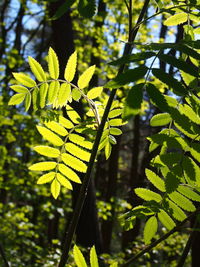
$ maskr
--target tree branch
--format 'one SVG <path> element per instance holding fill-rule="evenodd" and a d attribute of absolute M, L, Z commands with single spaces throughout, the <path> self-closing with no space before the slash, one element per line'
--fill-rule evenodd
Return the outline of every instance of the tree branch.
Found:
<path fill-rule="evenodd" d="M 5 267 L 10 267 L 10 266 L 6 258 L 6 257 L 5 253 L 1 244 L 0 245 L 0 255 L 1 255 L 5 265 Z"/>
<path fill-rule="evenodd" d="M 100 126 L 99 126 L 93 147 L 91 154 L 90 161 L 89 160 L 87 171 L 84 178 L 79 195 L 74 211 L 73 216 L 66 234 L 62 253 L 60 261 L 58 265 L 58 267 L 64 267 L 67 261 L 69 252 L 74 234 L 75 231 L 77 226 L 78 222 L 82 209 L 87 193 L 93 167 L 95 160 L 97 154 L 98 148 L 103 131 L 112 103 L 116 93 L 117 89 L 113 89 L 115 90 L 112 90 L 105 109 Z M 145 0 L 144 5 L 139 16 L 137 21 L 136 26 L 141 22 L 147 10 L 148 5 L 150 1 L 151 0 Z M 127 55 L 131 53 L 132 49 L 132 45 L 128 42 L 125 46 L 124 50 L 123 55 Z M 134 41 L 136 36 L 139 29 L 139 25 L 138 27 L 135 27 L 135 29 L 132 33 L 130 38 L 130 42 Z M 125 65 L 122 65 L 119 69 L 118 74 L 122 73 L 124 71 Z"/>

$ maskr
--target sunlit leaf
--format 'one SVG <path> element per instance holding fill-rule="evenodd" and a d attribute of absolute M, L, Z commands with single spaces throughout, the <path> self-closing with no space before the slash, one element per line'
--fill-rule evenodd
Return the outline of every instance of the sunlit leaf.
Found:
<path fill-rule="evenodd" d="M 50 182 L 54 179 L 56 173 L 54 172 L 50 172 L 48 173 L 43 175 L 38 179 L 37 184 L 44 184 Z"/>
<path fill-rule="evenodd" d="M 79 77 L 78 82 L 78 84 L 77 82 L 79 88 L 82 89 L 83 89 L 88 86 L 91 79 L 94 73 L 95 69 L 95 65 L 94 65 L 90 67 Z"/>
<path fill-rule="evenodd" d="M 59 65 L 58 58 L 54 50 L 50 47 L 48 53 L 48 66 L 50 77 L 54 79 L 58 79 L 59 75 Z"/>
<path fill-rule="evenodd" d="M 66 81 L 71 82 L 74 78 L 76 70 L 77 62 L 77 53 L 76 51 L 70 56 L 65 69 L 64 77 Z"/>
<path fill-rule="evenodd" d="M 144 231 L 144 238 L 145 244 L 149 244 L 152 238 L 153 238 L 156 233 L 158 228 L 158 224 L 157 219 L 155 216 L 153 216 L 149 218 L 145 224 Z"/>
<path fill-rule="evenodd" d="M 29 56 L 28 59 L 31 70 L 35 76 L 38 81 L 42 82 L 46 81 L 46 75 L 41 65 L 33 58 Z"/>
<path fill-rule="evenodd" d="M 42 162 L 36 163 L 30 166 L 29 169 L 33 171 L 45 171 L 54 169 L 56 167 L 57 163 L 55 162 L 45 161 L 47 162 Z"/>
<path fill-rule="evenodd" d="M 57 199 L 58 195 L 59 197 L 60 191 L 60 187 L 61 189 L 60 183 L 56 180 L 58 179 L 54 179 L 52 183 L 51 184 L 51 192 L 54 198 Z"/>

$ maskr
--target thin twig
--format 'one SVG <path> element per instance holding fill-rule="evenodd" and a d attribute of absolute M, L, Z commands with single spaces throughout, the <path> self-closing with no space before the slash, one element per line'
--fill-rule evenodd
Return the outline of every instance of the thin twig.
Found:
<path fill-rule="evenodd" d="M 60 261 L 58 265 L 58 267 L 64 267 L 67 261 L 69 252 L 74 234 L 75 232 L 82 209 L 87 193 L 91 177 L 92 170 L 94 165 L 101 137 L 103 132 L 104 126 L 107 120 L 108 115 L 113 101 L 116 93 L 117 89 L 113 89 L 108 100 L 102 119 L 101 123 L 97 132 L 97 133 L 91 154 L 90 161 L 89 160 L 87 171 L 84 178 L 78 198 L 70 224 L 65 236 L 63 249 Z M 144 4 L 137 21 L 136 25 L 140 23 L 142 20 L 147 10 L 148 5 L 150 1 L 151 0 L 145 0 Z M 123 55 L 127 55 L 131 53 L 132 49 L 132 47 L 128 42 L 125 46 Z M 130 41 L 133 42 L 136 36 L 139 29 L 139 27 L 136 27 L 131 36 L 131 37 Z M 122 65 L 119 69 L 118 74 L 123 72 L 124 70 L 125 65 Z"/>

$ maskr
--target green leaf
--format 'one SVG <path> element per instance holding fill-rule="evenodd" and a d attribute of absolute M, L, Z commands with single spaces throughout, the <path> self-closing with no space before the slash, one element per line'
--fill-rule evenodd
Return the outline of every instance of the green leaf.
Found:
<path fill-rule="evenodd" d="M 59 123 L 63 126 L 68 129 L 70 129 L 74 128 L 74 126 L 72 122 L 64 117 L 60 115 L 59 118 Z"/>
<path fill-rule="evenodd" d="M 38 153 L 45 156 L 49 157 L 56 158 L 60 155 L 60 151 L 57 149 L 47 146 L 40 145 L 42 146 L 38 146 L 34 147 L 34 150 Z"/>
<path fill-rule="evenodd" d="M 18 93 L 28 93 L 29 91 L 26 87 L 19 85 L 14 85 L 10 86 L 11 89 Z"/>
<path fill-rule="evenodd" d="M 190 106 L 186 104 L 181 104 L 183 105 L 179 105 L 179 109 L 180 113 L 184 114 L 185 115 L 193 122 L 199 125 L 200 125 L 200 116 L 198 116 L 198 115 Z"/>
<path fill-rule="evenodd" d="M 170 199 L 176 203 L 179 207 L 187 211 L 188 211 L 192 212 L 196 210 L 196 209 L 192 202 L 181 194 L 177 192 L 172 192 L 172 193 L 168 195 Z"/>
<path fill-rule="evenodd" d="M 114 109 L 110 111 L 108 115 L 108 118 L 111 118 L 109 119 L 117 117 L 122 114 L 122 109 Z"/>
<path fill-rule="evenodd" d="M 158 217 L 162 224 L 169 230 L 173 229 L 176 225 L 169 215 L 163 210 L 160 210 L 159 214 L 158 212 Z"/>
<path fill-rule="evenodd" d="M 54 50 L 50 47 L 48 53 L 48 66 L 50 77 L 54 79 L 58 79 L 59 77 L 59 63 L 58 58 Z"/>
<path fill-rule="evenodd" d="M 87 267 L 87 265 L 85 261 L 84 257 L 81 252 L 79 248 L 75 245 L 73 249 L 74 260 L 75 260 L 77 267 Z"/>
<path fill-rule="evenodd" d="M 157 219 L 155 216 L 151 216 L 153 217 L 150 217 L 147 221 L 145 225 L 143 234 L 144 236 L 144 240 L 146 245 L 150 243 L 152 238 L 153 238 L 156 233 L 158 228 L 158 224 Z"/>
<path fill-rule="evenodd" d="M 188 187 L 183 185 L 180 185 L 178 188 L 178 190 L 181 194 L 194 201 L 196 201 L 200 202 L 200 195 L 198 194 Z"/>
<path fill-rule="evenodd" d="M 39 106 L 39 96 L 38 98 L 39 94 L 38 95 L 39 91 L 38 87 L 36 87 L 32 92 L 32 97 L 33 107 L 34 111 L 38 110 Z"/>
<path fill-rule="evenodd" d="M 176 59 L 174 56 L 170 56 L 165 54 L 161 54 L 159 55 L 158 56 L 158 57 L 160 60 L 165 62 L 173 66 L 174 67 L 178 68 L 178 69 L 183 71 L 195 77 L 198 77 L 198 68 L 193 65 L 190 65 L 190 67 L 188 67 L 188 63 L 180 59 Z"/>
<path fill-rule="evenodd" d="M 69 100 L 69 99 L 71 95 L 71 85 L 66 83 L 62 83 L 59 90 L 58 95 L 58 103 L 57 101 L 59 107 L 65 106 Z"/>
<path fill-rule="evenodd" d="M 68 133 L 68 132 L 62 125 L 57 122 L 53 121 L 48 121 L 50 122 L 46 122 L 44 123 L 45 125 L 46 126 L 51 130 L 58 134 L 62 136 L 66 136 Z"/>
<path fill-rule="evenodd" d="M 145 173 L 149 181 L 158 189 L 163 192 L 167 191 L 165 189 L 165 185 L 163 180 L 157 175 L 152 171 L 148 169 L 145 169 Z"/>
<path fill-rule="evenodd" d="M 194 184 L 200 185 L 200 169 L 193 159 L 187 156 L 183 156 L 182 165 L 182 167 L 184 171 L 184 176 L 188 182 L 193 181 L 196 183 Z"/>
<path fill-rule="evenodd" d="M 95 248 L 95 246 L 93 246 L 90 251 L 90 263 L 91 267 L 99 267 L 98 260 Z"/>
<path fill-rule="evenodd" d="M 112 126 L 119 126 L 123 125 L 122 119 L 112 119 L 109 121 L 109 125 Z"/>
<path fill-rule="evenodd" d="M 89 83 L 94 73 L 95 69 L 95 65 L 94 65 L 90 67 L 85 71 L 84 72 L 79 78 L 77 83 L 79 88 L 82 89 L 83 89 L 88 86 Z"/>
<path fill-rule="evenodd" d="M 68 80 L 66 81 L 71 82 L 74 78 L 76 70 L 77 64 L 77 53 L 76 51 L 70 56 L 65 69 L 64 76 L 65 80 Z"/>
<path fill-rule="evenodd" d="M 47 162 L 41 162 L 34 164 L 29 167 L 29 170 L 36 171 L 45 171 L 54 169 L 56 167 L 57 163 L 55 162 L 45 161 Z"/>
<path fill-rule="evenodd" d="M 38 81 L 42 82 L 46 81 L 46 75 L 41 65 L 33 58 L 29 56 L 28 59 L 31 70 L 35 76 Z"/>
<path fill-rule="evenodd" d="M 112 150 L 112 147 L 109 141 L 107 141 L 105 145 L 105 152 L 106 160 L 109 158 Z"/>
<path fill-rule="evenodd" d="M 43 175 L 38 179 L 37 184 L 44 184 L 50 182 L 54 179 L 56 173 L 54 172 L 50 172 L 48 173 Z"/>
<path fill-rule="evenodd" d="M 38 130 L 43 137 L 43 138 L 47 140 L 56 146 L 62 146 L 64 143 L 60 137 L 59 137 L 51 131 L 48 129 L 42 126 L 36 126 Z"/>
<path fill-rule="evenodd" d="M 87 96 L 89 99 L 94 99 L 98 97 L 102 94 L 103 88 L 104 87 L 96 87 L 92 88 L 92 89 L 88 91 Z"/>
<path fill-rule="evenodd" d="M 63 164 L 58 164 L 58 168 L 60 172 L 64 175 L 70 180 L 77 183 L 81 183 L 81 181 L 77 174 L 72 170 L 70 168 Z"/>
<path fill-rule="evenodd" d="M 72 108 L 71 108 L 68 104 L 66 110 L 67 110 L 67 114 L 73 123 L 79 124 L 81 120 L 81 118 L 77 112 Z"/>
<path fill-rule="evenodd" d="M 79 0 L 78 9 L 79 12 L 81 16 L 85 17 L 86 18 L 91 18 L 95 14 L 97 6 L 96 8 L 96 1 L 94 0 Z"/>
<path fill-rule="evenodd" d="M 164 25 L 167 26 L 173 26 L 181 24 L 187 21 L 188 19 L 188 14 L 186 13 L 180 13 L 176 14 L 170 17 L 164 21 Z"/>
<path fill-rule="evenodd" d="M 168 172 L 166 176 L 165 185 L 166 191 L 167 193 L 171 193 L 175 191 L 177 189 L 180 182 L 180 181 L 173 173 L 169 172 Z"/>
<path fill-rule="evenodd" d="M 77 158 L 66 153 L 62 153 L 61 156 L 64 163 L 70 167 L 80 172 L 81 172 L 85 173 L 87 169 L 87 168 L 86 164 L 82 162 L 82 161 Z"/>
<path fill-rule="evenodd" d="M 198 162 L 200 158 L 200 144 L 198 143 L 191 143 L 190 145 L 190 149 L 189 150 L 194 159 L 196 159 Z"/>
<path fill-rule="evenodd" d="M 122 131 L 120 129 L 111 127 L 110 130 L 110 134 L 115 135 L 121 135 L 122 133 Z"/>
<path fill-rule="evenodd" d="M 73 188 L 71 184 L 64 176 L 59 173 L 57 173 L 56 177 L 60 184 L 64 186 L 66 188 L 70 190 L 73 190 Z"/>
<path fill-rule="evenodd" d="M 152 117 L 150 121 L 150 125 L 153 126 L 164 126 L 168 124 L 172 121 L 171 116 L 167 113 L 159 113 L 161 114 L 157 114 Z"/>
<path fill-rule="evenodd" d="M 126 64 L 132 62 L 136 62 L 140 61 L 145 60 L 152 57 L 156 55 L 154 52 L 150 52 L 148 51 L 146 52 L 142 52 L 134 54 L 123 56 L 120 58 L 116 60 L 109 63 L 111 65 L 117 66 L 118 65 Z"/>
<path fill-rule="evenodd" d="M 79 101 L 79 100 L 81 97 L 81 93 L 79 89 L 77 88 L 73 88 L 72 91 L 72 96 L 73 100 L 78 101 Z"/>
<path fill-rule="evenodd" d="M 16 94 L 11 97 L 8 103 L 8 105 L 17 105 L 23 102 L 26 95 L 27 94 L 21 93 L 17 94 Z"/>
<path fill-rule="evenodd" d="M 141 198 L 147 201 L 149 201 L 153 200 L 157 202 L 161 202 L 162 198 L 159 194 L 152 191 L 148 189 L 142 188 L 137 188 L 134 190 L 136 194 L 137 195 Z"/>
<path fill-rule="evenodd" d="M 65 14 L 75 1 L 76 0 L 69 0 L 65 1 L 62 5 L 60 5 L 53 16 L 50 20 L 56 20 L 63 16 Z"/>
<path fill-rule="evenodd" d="M 143 100 L 143 93 L 144 83 L 139 83 L 141 84 L 137 84 L 132 87 L 130 91 L 129 89 L 128 95 L 126 99 L 126 105 L 132 109 L 135 111 L 132 111 L 136 114 L 140 111 L 142 102 Z"/>
<path fill-rule="evenodd" d="M 36 86 L 36 82 L 27 75 L 23 73 L 12 73 L 14 77 L 18 82 L 27 87 L 34 87 Z"/>
<path fill-rule="evenodd" d="M 60 89 L 60 85 L 59 81 L 52 81 L 49 86 L 48 95 L 48 104 L 53 104 L 56 99 L 57 99 L 58 93 Z"/>
<path fill-rule="evenodd" d="M 84 161 L 87 161 L 87 163 L 90 159 L 90 154 L 89 152 L 82 149 L 76 145 L 72 143 L 66 143 L 65 146 L 66 151 L 67 151 L 73 155 Z"/>
<path fill-rule="evenodd" d="M 69 140 L 76 144 L 80 146 L 88 149 L 92 149 L 93 144 L 89 141 L 87 141 L 84 139 L 85 138 L 76 134 L 69 134 Z"/>
<path fill-rule="evenodd" d="M 164 72 L 163 70 L 154 68 L 152 71 L 153 75 L 161 81 L 167 85 L 168 85 L 170 90 L 176 94 L 181 96 L 186 95 L 187 95 L 188 92 L 184 86 L 179 81 L 169 74 Z"/>
<path fill-rule="evenodd" d="M 25 97 L 25 111 L 27 112 L 29 110 L 31 103 L 31 94 L 32 93 L 28 92 Z"/>
<path fill-rule="evenodd" d="M 148 69 L 147 67 L 143 66 L 133 69 L 131 69 L 123 73 L 116 76 L 117 77 L 107 83 L 104 87 L 107 88 L 112 88 L 112 89 L 121 87 L 122 86 L 128 84 L 132 82 L 134 82 L 144 77 Z"/>
<path fill-rule="evenodd" d="M 146 90 L 153 104 L 158 107 L 161 111 L 167 112 L 169 111 L 169 107 L 163 94 L 156 88 L 154 84 L 148 83 L 146 86 Z"/>
<path fill-rule="evenodd" d="M 40 107 L 43 108 L 45 107 L 46 102 L 46 98 L 48 90 L 48 85 L 47 83 L 43 83 L 40 87 L 39 91 L 40 99 Z"/>
<path fill-rule="evenodd" d="M 57 198 L 60 193 L 60 187 L 61 189 L 60 183 L 56 180 L 58 179 L 54 179 L 52 183 L 51 184 L 51 192 L 54 198 L 57 199 Z"/>
<path fill-rule="evenodd" d="M 166 200 L 169 205 L 170 212 L 174 218 L 178 220 L 179 221 L 183 221 L 187 217 L 185 213 L 173 202 L 170 200 L 168 199 Z"/>

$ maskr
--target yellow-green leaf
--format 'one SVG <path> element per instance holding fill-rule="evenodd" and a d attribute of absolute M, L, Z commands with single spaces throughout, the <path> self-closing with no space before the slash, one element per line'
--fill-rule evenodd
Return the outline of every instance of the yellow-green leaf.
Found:
<path fill-rule="evenodd" d="M 43 83 L 40 87 L 39 91 L 40 99 L 40 107 L 43 108 L 45 107 L 46 102 L 46 98 L 48 90 L 48 85 L 47 83 Z"/>
<path fill-rule="evenodd" d="M 65 80 L 68 80 L 66 81 L 71 82 L 74 78 L 76 70 L 77 60 L 77 52 L 75 51 L 70 57 L 67 63 L 65 70 L 64 76 Z"/>
<path fill-rule="evenodd" d="M 95 247 L 93 246 L 90 251 L 90 263 L 91 267 L 99 267 L 98 260 L 96 252 Z"/>
<path fill-rule="evenodd" d="M 77 158 L 66 153 L 63 153 L 61 156 L 64 163 L 74 169 L 80 172 L 86 172 L 87 168 L 86 164 L 82 162 L 82 161 Z"/>
<path fill-rule="evenodd" d="M 81 118 L 77 112 L 68 105 L 67 104 L 66 111 L 67 109 L 67 114 L 72 121 L 74 123 L 79 124 L 81 120 Z"/>
<path fill-rule="evenodd" d="M 54 179 L 56 173 L 54 172 L 50 172 L 48 173 L 43 175 L 38 179 L 37 184 L 44 184 L 50 182 Z"/>
<path fill-rule="evenodd" d="M 169 26 L 173 26 L 181 24 L 187 21 L 188 17 L 188 14 L 186 13 L 179 13 L 177 14 L 176 14 L 168 18 L 168 19 L 164 21 L 164 25 Z"/>
<path fill-rule="evenodd" d="M 77 267 L 87 267 L 87 265 L 83 256 L 79 248 L 75 245 L 73 249 L 74 260 L 75 260 Z"/>
<path fill-rule="evenodd" d="M 65 146 L 66 151 L 67 151 L 73 155 L 79 158 L 80 159 L 88 162 L 90 158 L 90 154 L 89 152 L 82 149 L 76 145 L 72 143 L 66 143 Z"/>
<path fill-rule="evenodd" d="M 73 88 L 72 93 L 72 97 L 75 101 L 79 101 L 79 100 L 81 97 L 81 93 L 79 89 L 75 88 Z"/>
<path fill-rule="evenodd" d="M 95 69 L 95 65 L 94 65 L 90 67 L 79 77 L 78 82 L 78 84 L 77 82 L 79 88 L 82 89 L 88 86 L 89 83 L 94 73 Z"/>
<path fill-rule="evenodd" d="M 51 184 L 51 192 L 54 198 L 57 199 L 58 196 L 60 192 L 60 187 L 61 187 L 59 182 L 56 180 L 58 179 L 54 179 L 52 183 Z"/>
<path fill-rule="evenodd" d="M 50 122 L 45 122 L 45 126 L 46 126 L 51 130 L 62 136 L 66 136 L 68 133 L 68 131 L 60 124 L 54 121 L 48 121 Z"/>
<path fill-rule="evenodd" d="M 45 162 L 41 162 L 34 164 L 29 167 L 30 170 L 35 171 L 44 171 L 51 170 L 55 168 L 57 164 L 56 162 L 47 161 Z"/>
<path fill-rule="evenodd" d="M 158 217 L 162 224 L 169 230 L 173 229 L 176 225 L 175 224 L 173 220 L 171 218 L 164 210 L 160 210 L 159 214 L 158 212 Z"/>
<path fill-rule="evenodd" d="M 47 146 L 40 145 L 42 146 L 38 146 L 34 147 L 34 150 L 38 153 L 42 155 L 54 158 L 56 158 L 60 155 L 60 151 L 58 149 Z"/>
<path fill-rule="evenodd" d="M 118 116 L 122 114 L 122 109 L 113 109 L 113 110 L 109 112 L 108 118 L 113 118 Z"/>
<path fill-rule="evenodd" d="M 47 140 L 53 144 L 57 146 L 62 146 L 64 144 L 63 140 L 51 131 L 48 129 L 42 126 L 37 126 L 37 128 L 40 133 L 43 137 L 43 138 Z"/>
<path fill-rule="evenodd" d="M 28 90 L 28 92 L 25 97 L 25 111 L 28 111 L 29 107 L 30 109 L 31 101 L 31 94 Z"/>
<path fill-rule="evenodd" d="M 156 233 L 158 228 L 158 224 L 157 219 L 155 216 L 153 216 L 149 218 L 146 223 L 144 229 L 144 240 L 146 245 L 150 243 L 151 239 L 153 238 Z"/>
<path fill-rule="evenodd" d="M 37 80 L 41 82 L 46 81 L 46 75 L 41 65 L 33 58 L 29 56 L 28 59 L 31 70 L 35 76 Z"/>
<path fill-rule="evenodd" d="M 59 123 L 63 126 L 68 129 L 72 129 L 74 126 L 72 122 L 64 117 L 60 115 L 59 118 Z"/>
<path fill-rule="evenodd" d="M 36 86 L 36 82 L 27 75 L 23 73 L 13 73 L 14 78 L 20 83 L 25 86 L 28 87 L 34 87 Z"/>
<path fill-rule="evenodd" d="M 92 88 L 92 89 L 88 91 L 87 96 L 89 99 L 94 99 L 100 96 L 103 90 L 103 87 L 94 87 L 96 88 Z"/>
<path fill-rule="evenodd" d="M 110 143 L 111 142 L 107 142 L 105 146 L 105 152 L 106 160 L 109 158 L 111 153 L 112 147 Z"/>
<path fill-rule="evenodd" d="M 48 104 L 53 104 L 53 103 L 55 100 L 57 98 L 60 87 L 60 85 L 59 81 L 54 81 L 50 83 L 48 93 Z"/>
<path fill-rule="evenodd" d="M 77 183 L 81 183 L 81 181 L 77 174 L 72 170 L 64 164 L 58 164 L 58 168 L 60 172 L 64 175 L 70 180 Z"/>
<path fill-rule="evenodd" d="M 21 93 L 17 94 L 16 94 L 11 97 L 8 103 L 8 105 L 17 105 L 23 102 L 26 95 L 27 94 Z"/>
<path fill-rule="evenodd" d="M 64 176 L 59 173 L 57 173 L 57 177 L 56 175 L 58 182 L 59 180 L 60 184 L 67 188 L 67 189 L 72 190 L 73 189 L 71 184 Z"/>
<path fill-rule="evenodd" d="M 62 83 L 59 90 L 58 95 L 58 105 L 62 107 L 62 106 L 67 104 L 67 101 L 69 101 L 69 98 L 71 94 L 71 85 L 66 83 Z"/>
<path fill-rule="evenodd" d="M 115 135 L 121 135 L 122 133 L 122 131 L 120 129 L 116 128 L 110 128 L 109 132 L 110 130 L 110 134 Z"/>
<path fill-rule="evenodd" d="M 15 91 L 15 92 L 20 93 L 26 93 L 30 91 L 25 87 L 20 85 L 13 85 L 9 87 Z"/>
<path fill-rule="evenodd" d="M 54 50 L 50 47 L 49 49 L 48 56 L 48 66 L 50 77 L 54 79 L 58 79 L 59 75 L 59 65 L 58 58 Z"/>
<path fill-rule="evenodd" d="M 118 126 L 123 125 L 122 119 L 113 119 L 109 121 L 110 126 Z"/>

